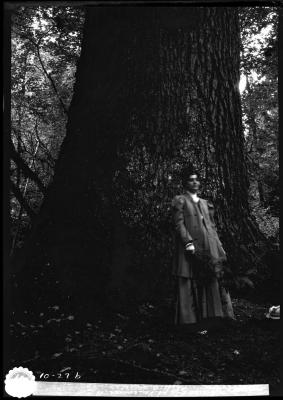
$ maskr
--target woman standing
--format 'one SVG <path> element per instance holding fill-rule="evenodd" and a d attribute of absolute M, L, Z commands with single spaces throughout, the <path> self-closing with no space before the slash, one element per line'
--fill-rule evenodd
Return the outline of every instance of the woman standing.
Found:
<path fill-rule="evenodd" d="M 221 274 L 221 264 L 226 261 L 226 254 L 220 241 L 216 230 L 213 215 L 214 209 L 212 203 L 197 196 L 200 184 L 197 172 L 189 167 L 182 170 L 182 182 L 185 192 L 181 195 L 175 196 L 172 203 L 174 221 L 176 232 L 176 244 L 173 267 L 173 273 L 177 278 L 177 299 L 175 319 L 175 324 L 194 324 L 203 320 L 227 317 L 234 319 L 234 315 L 230 295 L 220 284 L 218 278 Z"/>

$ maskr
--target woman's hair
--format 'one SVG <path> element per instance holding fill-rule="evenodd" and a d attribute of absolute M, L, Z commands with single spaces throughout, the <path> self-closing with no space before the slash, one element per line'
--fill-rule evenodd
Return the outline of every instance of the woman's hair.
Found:
<path fill-rule="evenodd" d="M 188 180 L 191 175 L 197 175 L 199 178 L 199 175 L 197 169 L 192 165 L 188 165 L 184 167 L 183 167 L 180 173 L 181 180 L 183 187 L 187 182 Z"/>

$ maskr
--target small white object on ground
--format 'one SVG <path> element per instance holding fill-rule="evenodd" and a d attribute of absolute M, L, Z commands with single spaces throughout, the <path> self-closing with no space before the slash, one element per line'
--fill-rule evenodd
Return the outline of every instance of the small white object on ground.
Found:
<path fill-rule="evenodd" d="M 266 318 L 275 319 L 280 319 L 280 305 L 276 306 L 274 306 L 270 307 L 268 313 L 266 314 Z"/>

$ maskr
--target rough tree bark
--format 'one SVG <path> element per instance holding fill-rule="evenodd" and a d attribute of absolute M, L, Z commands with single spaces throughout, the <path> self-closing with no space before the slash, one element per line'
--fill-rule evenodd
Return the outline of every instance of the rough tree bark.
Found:
<path fill-rule="evenodd" d="M 36 277 L 36 281 L 32 280 L 33 295 L 43 296 L 47 293 L 54 297 L 57 292 L 77 303 L 89 302 L 97 296 L 109 297 L 109 285 L 125 291 L 130 287 L 148 297 L 152 275 L 146 270 L 141 274 L 131 268 L 134 257 L 127 240 L 127 230 L 120 213 L 113 179 L 117 171 L 125 170 L 129 158 L 122 157 L 123 153 L 145 149 L 151 161 L 152 170 L 158 170 L 162 160 L 166 160 L 168 166 L 174 155 L 181 151 L 185 152 L 187 160 L 197 163 L 203 177 L 203 196 L 209 196 L 215 203 L 222 240 L 226 247 L 232 264 L 241 272 L 255 264 L 258 254 L 257 243 L 264 240 L 251 218 L 248 202 L 248 183 L 241 118 L 239 83 L 239 30 L 237 9 L 221 7 L 91 7 L 87 12 L 80 60 L 78 64 L 74 94 L 70 108 L 66 135 L 56 167 L 54 179 L 28 241 L 17 265 L 23 276 Z M 166 205 L 175 193 L 167 187 L 164 193 Z M 166 171 L 161 171 L 157 184 L 166 177 Z M 168 253 L 169 246 L 166 242 L 162 253 Z M 149 226 L 155 224 L 155 220 L 149 220 Z"/>

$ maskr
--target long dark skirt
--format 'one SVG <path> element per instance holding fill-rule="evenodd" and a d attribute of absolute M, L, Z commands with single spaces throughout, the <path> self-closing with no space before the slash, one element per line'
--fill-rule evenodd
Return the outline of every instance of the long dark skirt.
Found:
<path fill-rule="evenodd" d="M 193 324 L 202 321 L 203 319 L 220 318 L 234 318 L 233 308 L 229 292 L 221 286 L 216 278 L 210 281 L 210 283 L 205 285 L 199 283 L 194 279 L 181 277 L 177 277 L 178 281 L 177 297 L 175 315 L 175 324 Z"/>

